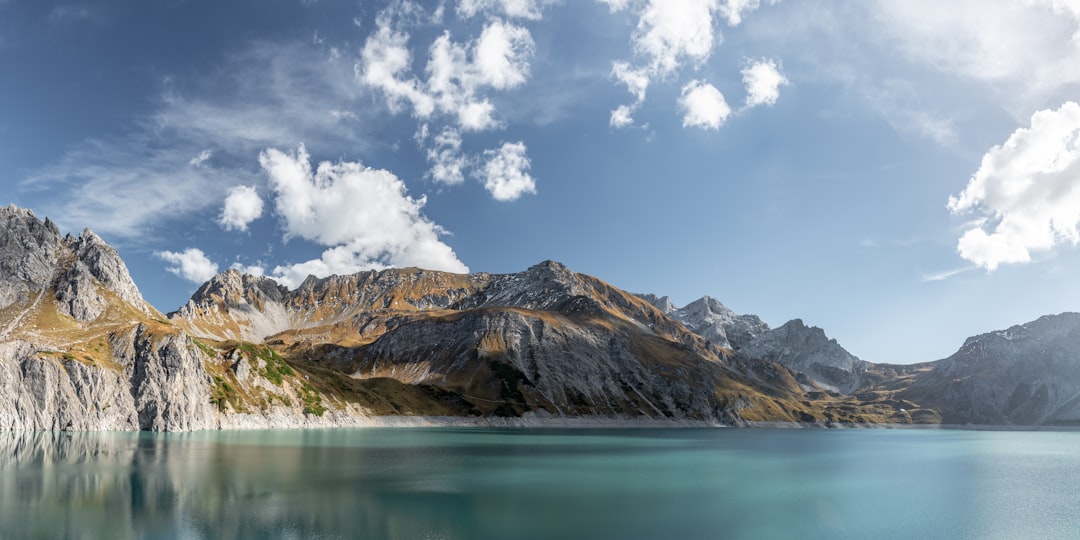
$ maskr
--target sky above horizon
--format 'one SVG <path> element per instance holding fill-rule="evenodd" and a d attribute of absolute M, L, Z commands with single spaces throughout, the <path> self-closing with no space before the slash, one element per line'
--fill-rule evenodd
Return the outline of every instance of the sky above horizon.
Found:
<path fill-rule="evenodd" d="M 847 0 L 451 0 L 440 2 L 300 0 L 183 0 L 63 2 L 0 0 L 0 183 L 8 201 L 54 219 L 66 233 L 90 228 L 120 250 L 145 298 L 163 312 L 175 310 L 213 273 L 236 267 L 295 287 L 305 277 L 396 266 L 509 274 L 549 258 L 633 292 L 668 295 L 680 306 L 705 294 L 777 327 L 793 317 L 822 328 L 853 354 L 873 362 L 907 363 L 939 359 L 954 353 L 965 338 L 1080 306 L 1080 0 Z"/>

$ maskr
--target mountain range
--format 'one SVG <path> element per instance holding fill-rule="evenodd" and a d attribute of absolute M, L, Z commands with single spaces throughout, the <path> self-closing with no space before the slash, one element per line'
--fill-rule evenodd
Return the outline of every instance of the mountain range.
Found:
<path fill-rule="evenodd" d="M 202 429 L 446 423 L 480 425 L 600 425 L 743 426 L 777 422 L 827 426 L 842 425 L 947 424 L 1057 426 L 1080 424 L 1080 314 L 1066 313 L 970 338 L 950 358 L 910 365 L 876 364 L 855 357 L 819 329 L 795 319 L 773 329 L 755 315 L 738 315 L 708 296 L 678 308 L 667 297 L 630 293 L 549 260 L 515 274 L 460 274 L 405 268 L 308 279 L 292 291 L 267 278 L 227 270 L 201 286 L 180 309 L 165 315 L 144 301 L 117 251 L 88 229 L 77 236 L 61 234 L 54 222 L 37 218 L 31 210 L 0 207 L 0 429 L 185 431 Z"/>

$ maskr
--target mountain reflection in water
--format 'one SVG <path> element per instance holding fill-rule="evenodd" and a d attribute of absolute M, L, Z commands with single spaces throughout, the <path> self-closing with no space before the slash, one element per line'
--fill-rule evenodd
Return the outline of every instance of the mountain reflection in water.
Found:
<path fill-rule="evenodd" d="M 1017 538 L 1069 538 L 1080 528 L 1080 432 L 986 432 L 915 430 L 528 430 L 371 428 L 361 429 L 189 433 L 185 434 L 0 432 L 0 538 L 556 538 Z"/>

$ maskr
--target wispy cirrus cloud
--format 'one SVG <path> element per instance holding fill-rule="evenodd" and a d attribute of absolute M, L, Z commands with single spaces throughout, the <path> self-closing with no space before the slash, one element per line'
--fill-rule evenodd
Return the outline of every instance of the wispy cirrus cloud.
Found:
<path fill-rule="evenodd" d="M 330 61 L 323 49 L 302 43 L 257 43 L 225 60 L 217 76 L 184 85 L 189 89 L 182 93 L 171 78 L 165 78 L 156 110 L 133 121 L 127 134 L 111 138 L 86 140 L 69 149 L 54 162 L 28 174 L 17 186 L 21 192 L 49 192 L 51 196 L 44 199 L 40 209 L 70 227 L 88 227 L 127 243 L 150 243 L 174 221 L 221 205 L 231 187 L 258 183 L 257 154 L 268 146 L 293 145 L 304 140 L 333 152 L 371 148 L 373 136 L 365 131 L 364 110 L 359 104 L 363 93 L 354 80 L 351 63 Z M 353 116 L 343 116 L 340 111 L 354 111 Z"/>
<path fill-rule="evenodd" d="M 958 136 L 950 112 L 930 111 L 920 93 L 911 82 L 900 79 L 886 79 L 873 86 L 861 90 L 862 99 L 874 109 L 898 132 L 931 140 L 944 147 L 953 147 L 958 141 Z"/>
<path fill-rule="evenodd" d="M 972 265 L 952 269 L 944 271 L 931 273 L 924 273 L 921 277 L 921 281 L 925 283 L 945 281 L 955 276 L 979 268 L 976 266 Z"/>
<path fill-rule="evenodd" d="M 88 6 L 81 4 L 64 4 L 55 6 L 51 9 L 48 15 L 49 23 L 58 24 L 74 23 L 91 19 L 94 14 Z"/>
<path fill-rule="evenodd" d="M 226 186 L 235 181 L 242 172 L 192 166 L 190 156 L 197 152 L 196 146 L 186 141 L 176 141 L 169 146 L 159 147 L 156 140 L 147 133 L 136 133 L 124 138 L 109 141 L 95 140 L 85 141 L 66 153 L 56 162 L 41 168 L 19 183 L 18 190 L 29 193 L 50 193 L 49 197 L 43 199 L 42 210 L 65 228 L 76 229 L 89 226 L 99 233 L 136 243 L 153 242 L 156 232 L 176 219 L 181 219 L 219 202 Z"/>
<path fill-rule="evenodd" d="M 184 91 L 168 77 L 164 83 L 159 107 L 143 123 L 142 128 L 160 137 L 170 137 L 182 140 L 200 141 L 222 152 L 249 155 L 271 145 L 295 144 L 301 140 L 334 151 L 349 149 L 370 150 L 376 134 L 365 126 L 377 115 L 364 108 L 364 90 L 357 85 L 351 62 L 328 53 L 326 48 L 301 42 L 270 43 L 259 42 L 227 58 L 214 77 L 187 83 Z"/>
<path fill-rule="evenodd" d="M 1002 104 L 1019 118 L 1028 115 L 1034 106 L 1044 106 L 1048 99 L 1063 99 L 1080 88 L 1080 4 L 1070 0 L 961 0 L 945 3 L 923 0 L 899 2 L 876 0 L 869 4 L 877 37 L 891 42 L 911 61 L 932 67 L 944 73 L 980 82 L 994 88 Z"/>

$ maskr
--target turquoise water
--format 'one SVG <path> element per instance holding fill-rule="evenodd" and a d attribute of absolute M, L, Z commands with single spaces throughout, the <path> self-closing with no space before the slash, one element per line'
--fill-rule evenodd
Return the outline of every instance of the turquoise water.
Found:
<path fill-rule="evenodd" d="M 0 538 L 167 538 L 604 539 L 745 538 L 1080 538 L 1080 432 L 992 432 L 916 430 L 510 430 L 397 428 L 250 432 L 207 432 L 173 435 L 110 433 L 102 434 L 0 433 Z"/>

